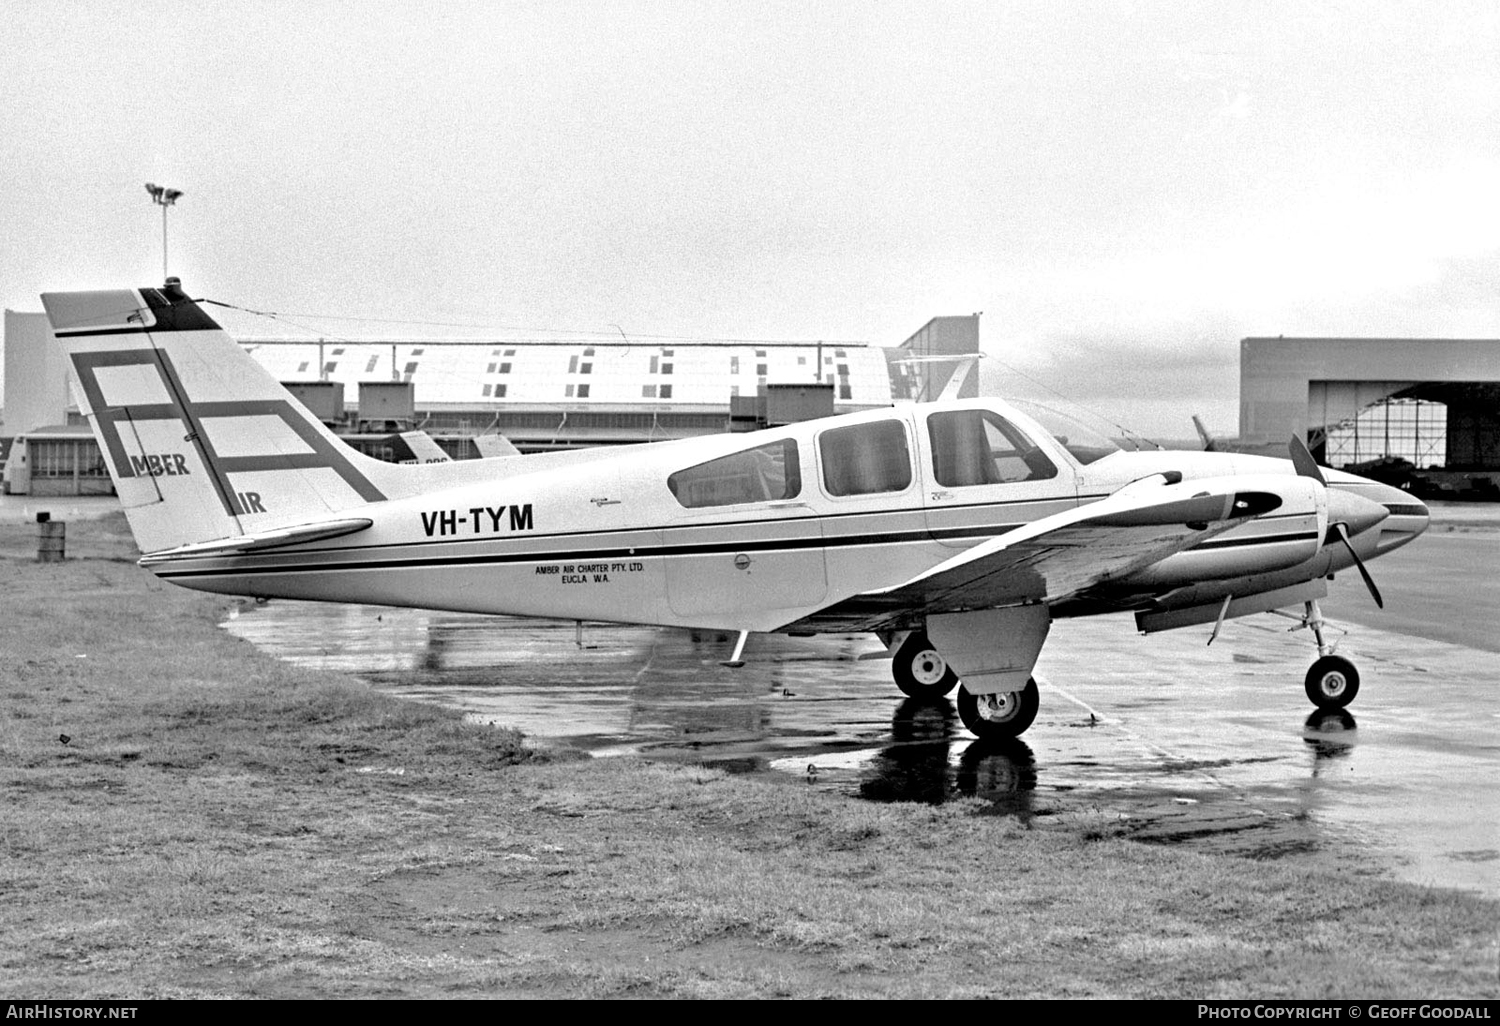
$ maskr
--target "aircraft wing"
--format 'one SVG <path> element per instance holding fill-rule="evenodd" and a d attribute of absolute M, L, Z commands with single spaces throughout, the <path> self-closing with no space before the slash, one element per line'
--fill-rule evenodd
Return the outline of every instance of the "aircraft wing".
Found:
<path fill-rule="evenodd" d="M 851 596 L 807 616 L 808 624 L 869 632 L 910 623 L 915 616 L 1041 602 L 1055 604 L 1111 580 L 1118 579 L 1282 505 L 1286 481 L 1257 480 L 1271 489 L 1252 488 L 1244 477 L 1171 483 L 1160 474 L 1125 487 L 1101 501 L 1047 517 L 973 547 L 900 584 Z"/>

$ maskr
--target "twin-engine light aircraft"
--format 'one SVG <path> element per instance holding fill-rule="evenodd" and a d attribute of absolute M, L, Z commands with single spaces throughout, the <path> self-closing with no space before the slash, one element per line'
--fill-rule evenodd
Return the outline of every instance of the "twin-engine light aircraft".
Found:
<path fill-rule="evenodd" d="M 1319 603 L 1334 572 L 1355 567 L 1380 599 L 1362 563 L 1415 539 L 1428 525 L 1427 507 L 1400 490 L 1319 466 L 1295 438 L 1289 460 L 1213 452 L 1126 452 L 1014 405 L 981 399 L 898 406 L 759 431 L 641 445 L 404 466 L 378 462 L 350 450 L 299 405 L 170 278 L 164 287 L 43 295 L 55 335 L 68 353 L 80 393 L 147 568 L 174 584 L 221 593 L 738 631 L 734 665 L 750 632 L 873 632 L 892 652 L 895 683 L 906 695 L 939 698 L 958 686 L 957 705 L 965 726 L 981 738 L 1013 738 L 1030 726 L 1039 706 L 1032 669 L 1054 619 L 1131 610 L 1144 633 L 1208 623 L 1297 606 L 1318 647 L 1305 692 L 1320 707 L 1343 707 L 1359 689 L 1358 672 L 1325 643 Z"/>

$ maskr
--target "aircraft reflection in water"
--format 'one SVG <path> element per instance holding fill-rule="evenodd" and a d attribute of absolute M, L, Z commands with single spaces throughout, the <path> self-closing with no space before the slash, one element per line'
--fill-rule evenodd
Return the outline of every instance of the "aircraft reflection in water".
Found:
<path fill-rule="evenodd" d="M 1317 777 L 1326 768 L 1325 764 L 1351 754 L 1355 742 L 1356 720 L 1346 709 L 1320 710 L 1313 712 L 1306 720 L 1304 726 L 1304 740 L 1314 754 L 1313 776 Z"/>
<path fill-rule="evenodd" d="M 404 466 L 382 463 L 352 451 L 300 406 L 171 279 L 161 288 L 44 294 L 42 301 L 78 382 L 80 407 L 93 427 L 147 568 L 171 583 L 220 593 L 734 631 L 738 637 L 728 663 L 740 664 L 749 634 L 874 634 L 890 652 L 896 685 L 909 697 L 938 698 L 953 692 L 964 727 L 984 739 L 1015 738 L 1032 725 L 1040 702 L 1032 671 L 1055 619 L 1130 612 L 1142 633 L 1211 624 L 1211 641 L 1226 619 L 1293 607 L 1319 654 L 1304 679 L 1305 694 L 1319 708 L 1343 708 L 1359 691 L 1359 672 L 1326 642 L 1320 604 L 1334 571 L 1355 569 L 1381 602 L 1363 563 L 1410 542 L 1428 526 L 1427 507 L 1397 489 L 1319 466 L 1296 438 L 1287 459 L 1207 452 L 1123 452 L 1049 415 L 991 399 L 944 401 L 869 411 L 760 431 L 636 446 Z"/>
<path fill-rule="evenodd" d="M 1001 812 L 1030 813 L 1039 775 L 1032 749 L 1019 740 L 979 741 L 965 735 L 951 699 L 904 699 L 892 708 L 868 687 L 870 643 L 856 638 L 784 639 L 744 674 L 725 670 L 718 660 L 725 638 L 719 633 L 587 626 L 580 636 L 572 624 L 364 607 L 279 603 L 258 607 L 234 621 L 234 632 L 285 659 L 356 673 L 385 691 L 434 701 L 549 738 L 561 738 L 588 751 L 635 751 L 670 760 L 685 759 L 735 773 L 775 769 L 800 775 L 815 761 L 815 781 L 875 801 L 918 801 L 936 804 L 959 796 L 983 798 Z M 586 713 L 559 717 L 558 706 L 578 702 Z M 632 679 L 621 681 L 621 664 L 640 667 Z M 841 755 L 854 761 L 847 773 L 837 766 Z"/>
<path fill-rule="evenodd" d="M 1018 738 L 992 741 L 961 738 L 958 731 L 960 723 L 950 702 L 908 698 L 897 707 L 890 726 L 893 743 L 879 750 L 860 771 L 859 796 L 873 801 L 914 801 L 937 805 L 955 796 L 976 797 L 990 802 L 998 811 L 1020 814 L 1030 812 L 1038 777 L 1033 750 Z M 956 766 L 951 759 L 954 741 L 962 743 Z"/>

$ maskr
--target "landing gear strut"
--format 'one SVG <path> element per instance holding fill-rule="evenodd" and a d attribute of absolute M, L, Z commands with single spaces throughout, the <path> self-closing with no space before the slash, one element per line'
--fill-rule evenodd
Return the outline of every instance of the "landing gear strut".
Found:
<path fill-rule="evenodd" d="M 922 631 L 915 631 L 899 646 L 892 659 L 892 675 L 899 690 L 909 697 L 921 700 L 937 700 L 947 695 L 959 682 L 957 676 Z"/>
<path fill-rule="evenodd" d="M 1317 600 L 1310 600 L 1305 605 L 1305 625 L 1312 630 L 1320 656 L 1312 665 L 1305 678 L 1305 691 L 1310 701 L 1321 710 L 1342 709 L 1351 703 L 1359 689 L 1360 679 L 1358 671 L 1352 662 L 1334 654 L 1334 647 L 1326 644 L 1323 634 L 1325 624 Z"/>

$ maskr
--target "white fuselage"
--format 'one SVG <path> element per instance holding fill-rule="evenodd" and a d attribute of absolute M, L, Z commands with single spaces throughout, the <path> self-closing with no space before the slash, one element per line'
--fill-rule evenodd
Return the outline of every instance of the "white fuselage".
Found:
<path fill-rule="evenodd" d="M 900 627 L 900 623 L 819 622 L 815 612 L 839 600 L 911 579 L 969 547 L 1037 519 L 1102 499 L 1133 480 L 1170 470 L 1188 480 L 1237 474 L 1294 475 L 1291 462 L 1247 455 L 1201 452 L 1115 453 L 1085 465 L 1035 422 L 996 400 L 884 409 L 755 432 L 547 458 L 517 457 L 464 468 L 472 482 L 341 511 L 373 522 L 369 528 L 346 537 L 239 554 L 157 554 L 142 561 L 164 579 L 189 587 L 234 594 L 409 606 L 498 614 L 750 630 Z M 1315 509 L 1290 508 L 1252 521 L 1114 583 L 1107 589 L 1119 608 L 1141 608 L 1159 596 L 1195 589 L 1195 601 L 1318 578 L 1353 564 L 1345 552 L 1326 545 Z M 1008 480 L 977 480 L 953 460 L 939 416 L 954 411 L 987 410 L 1045 454 L 1041 471 L 1019 465 Z M 1367 560 L 1416 536 L 1426 525 L 1426 509 L 1396 489 L 1330 471 L 1330 488 L 1354 490 L 1393 511 L 1379 529 L 1356 537 L 1356 547 Z M 879 432 L 880 447 L 859 449 L 862 433 Z M 1099 611 L 1088 603 L 1053 615 Z M 987 446 L 1008 444 L 994 431 Z"/>

